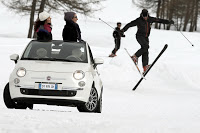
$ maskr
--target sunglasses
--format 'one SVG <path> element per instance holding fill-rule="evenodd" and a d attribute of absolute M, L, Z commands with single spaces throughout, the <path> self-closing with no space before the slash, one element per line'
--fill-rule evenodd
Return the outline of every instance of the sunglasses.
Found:
<path fill-rule="evenodd" d="M 143 15 L 142 13 L 142 17 L 148 17 L 149 16 L 148 13 L 144 13 Z"/>
<path fill-rule="evenodd" d="M 76 16 L 74 16 L 74 18 L 79 18 Z"/>

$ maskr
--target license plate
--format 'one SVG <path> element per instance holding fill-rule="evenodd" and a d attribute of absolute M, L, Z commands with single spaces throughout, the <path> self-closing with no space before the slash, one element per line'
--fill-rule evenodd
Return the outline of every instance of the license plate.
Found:
<path fill-rule="evenodd" d="M 40 83 L 39 85 L 39 89 L 46 89 L 57 90 L 57 84 L 48 84 Z"/>

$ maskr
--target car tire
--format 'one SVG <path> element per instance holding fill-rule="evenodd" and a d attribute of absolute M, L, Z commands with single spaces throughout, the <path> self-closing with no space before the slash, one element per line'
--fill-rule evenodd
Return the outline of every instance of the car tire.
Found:
<path fill-rule="evenodd" d="M 11 109 L 15 108 L 15 102 L 11 99 L 9 87 L 9 83 L 7 83 L 4 89 L 4 90 L 3 94 L 4 102 L 7 108 Z"/>
<path fill-rule="evenodd" d="M 10 94 L 9 83 L 7 83 L 4 89 L 3 95 L 4 101 L 5 104 L 7 108 L 12 109 L 26 109 L 28 106 L 28 108 L 33 109 L 33 104 L 29 104 L 18 102 L 14 102 L 11 98 Z"/>
<path fill-rule="evenodd" d="M 88 101 L 89 102 L 87 102 L 84 104 L 78 105 L 77 108 L 79 111 L 80 112 L 97 112 L 98 104 L 99 103 L 98 100 L 98 94 L 97 90 L 93 87 L 92 87 Z"/>
<path fill-rule="evenodd" d="M 17 102 L 15 108 L 16 109 L 26 109 L 27 108 L 27 104 L 19 102 Z"/>
<path fill-rule="evenodd" d="M 28 108 L 32 110 L 33 108 L 33 104 L 29 104 L 21 102 L 16 102 L 15 105 L 15 109 L 27 109 Z"/>
<path fill-rule="evenodd" d="M 96 111 L 97 113 L 101 113 L 102 111 L 102 98 L 103 88 L 102 88 L 99 100 L 98 101 L 97 110 Z"/>
<path fill-rule="evenodd" d="M 32 110 L 33 108 L 33 104 L 27 104 L 27 107 Z"/>

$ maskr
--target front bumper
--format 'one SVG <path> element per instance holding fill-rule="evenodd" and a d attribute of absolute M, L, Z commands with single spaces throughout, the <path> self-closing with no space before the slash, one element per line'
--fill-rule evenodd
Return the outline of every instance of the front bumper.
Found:
<path fill-rule="evenodd" d="M 88 85 L 82 88 L 76 87 L 64 87 L 63 89 L 63 83 L 62 85 L 60 84 L 58 88 L 58 89 L 54 90 L 56 89 L 49 90 L 51 89 L 39 89 L 38 86 L 40 86 L 36 83 L 32 83 L 35 84 L 37 84 L 32 86 L 28 85 L 15 85 L 11 83 L 9 85 L 11 97 L 12 99 L 19 98 L 28 98 L 41 99 L 39 98 L 46 99 L 51 99 L 56 100 L 54 99 L 63 100 L 72 100 L 86 102 L 88 101 L 89 96 L 92 85 Z"/>
<path fill-rule="evenodd" d="M 72 97 L 76 95 L 77 93 L 77 91 L 75 90 L 50 90 L 34 89 L 24 88 L 20 88 L 20 90 L 21 94 L 25 95 L 29 95 L 44 96 L 59 96 L 68 97 Z"/>
<path fill-rule="evenodd" d="M 57 100 L 55 99 L 62 100 L 66 101 L 64 100 L 78 101 L 87 102 L 89 97 L 89 96 L 93 81 L 91 79 L 93 78 L 88 78 L 91 80 L 87 80 L 86 78 L 82 80 L 81 81 L 83 81 L 86 83 L 84 87 L 80 87 L 78 84 L 80 81 L 69 78 L 61 80 L 56 79 L 51 81 L 51 83 L 46 80 L 45 78 L 37 79 L 29 78 L 25 77 L 20 79 L 20 83 L 15 85 L 14 80 L 14 79 L 18 77 L 12 77 L 14 78 L 10 78 L 9 86 L 10 90 L 10 94 L 12 99 L 28 98 L 31 99 L 31 98 L 36 99 L 48 99 Z M 50 84 L 56 84 L 57 87 L 54 89 L 40 89 L 40 87 L 39 87 L 41 83 Z M 57 76 L 63 78 L 60 75 Z"/>
<path fill-rule="evenodd" d="M 56 99 L 40 98 L 33 98 L 22 97 L 18 98 L 14 98 L 13 100 L 16 102 L 21 102 L 29 104 L 43 104 L 52 105 L 67 106 L 77 106 L 85 103 L 85 102 L 77 100 L 72 100 L 60 99 Z"/>
<path fill-rule="evenodd" d="M 36 101 L 38 101 L 45 104 L 46 102 L 43 101 L 67 101 L 66 102 L 70 101 L 74 101 L 87 102 L 90 94 L 91 89 L 93 82 L 93 78 L 90 72 L 85 72 L 85 78 L 81 80 L 75 80 L 73 77 L 73 73 L 68 73 L 48 72 L 43 72 L 27 71 L 26 77 L 22 77 L 20 78 L 16 76 L 15 70 L 11 75 L 9 80 L 9 84 L 10 94 L 12 99 L 34 99 L 36 105 L 38 102 Z M 40 84 L 55 84 L 57 88 L 51 89 L 42 89 L 40 88 Z M 85 86 L 81 87 L 80 87 L 79 83 L 81 82 L 85 82 Z M 17 84 L 13 81 L 17 78 L 21 81 Z M 50 76 L 52 80 L 48 81 L 46 77 L 47 77 Z M 51 102 L 49 103 L 53 103 L 55 102 Z"/>

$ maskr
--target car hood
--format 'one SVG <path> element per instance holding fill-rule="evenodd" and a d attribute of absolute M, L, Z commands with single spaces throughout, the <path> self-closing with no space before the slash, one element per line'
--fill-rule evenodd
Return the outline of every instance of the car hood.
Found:
<path fill-rule="evenodd" d="M 44 71 L 49 72 L 75 72 L 77 70 L 81 70 L 85 72 L 86 72 L 90 70 L 90 65 L 88 63 L 72 62 L 66 62 L 50 61 L 26 61 L 28 60 L 24 61 L 21 60 L 17 63 L 16 68 L 17 69 L 21 67 L 25 68 L 28 71 L 37 71 L 46 72 Z"/>

